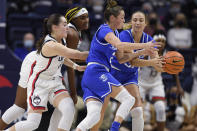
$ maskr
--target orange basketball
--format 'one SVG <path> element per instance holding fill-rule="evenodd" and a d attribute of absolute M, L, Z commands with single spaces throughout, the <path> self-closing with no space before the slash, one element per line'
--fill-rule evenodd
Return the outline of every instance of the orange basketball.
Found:
<path fill-rule="evenodd" d="M 164 57 L 165 59 L 166 64 L 165 64 L 163 68 L 165 72 L 169 73 L 170 74 L 177 74 L 183 70 L 185 63 L 184 58 L 179 52 L 175 51 L 170 51 L 166 53 Z"/>

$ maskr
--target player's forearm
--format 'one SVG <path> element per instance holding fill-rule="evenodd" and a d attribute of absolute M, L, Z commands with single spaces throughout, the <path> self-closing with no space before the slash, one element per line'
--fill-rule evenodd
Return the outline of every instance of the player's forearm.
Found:
<path fill-rule="evenodd" d="M 181 85 L 178 74 L 175 74 L 176 84 L 178 89 L 182 88 L 181 87 Z"/>
<path fill-rule="evenodd" d="M 119 63 L 123 64 L 123 63 L 131 61 L 136 58 L 142 55 L 144 55 L 144 50 L 141 50 L 136 52 L 130 53 L 125 53 L 124 55 L 120 60 L 119 58 Z"/>
<path fill-rule="evenodd" d="M 65 65 L 75 70 L 76 70 L 77 66 L 80 66 L 71 60 L 67 58 L 65 58 L 64 62 L 64 66 Z"/>
<path fill-rule="evenodd" d="M 134 66 L 141 67 L 148 66 L 152 66 L 152 61 L 150 60 L 146 60 L 137 58 L 131 61 L 130 62 L 131 65 Z"/>
<path fill-rule="evenodd" d="M 67 72 L 68 74 L 68 80 L 70 92 L 70 95 L 76 95 L 77 93 L 75 86 L 75 73 L 73 69 L 72 68 L 68 68 Z"/>

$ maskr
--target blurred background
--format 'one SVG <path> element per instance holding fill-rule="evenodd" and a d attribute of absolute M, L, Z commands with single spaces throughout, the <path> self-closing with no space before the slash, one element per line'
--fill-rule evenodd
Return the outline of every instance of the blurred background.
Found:
<path fill-rule="evenodd" d="M 74 6 L 80 5 L 86 7 L 89 12 L 90 24 L 90 28 L 87 30 L 82 32 L 82 39 L 85 45 L 78 50 L 89 50 L 91 39 L 97 28 L 104 22 L 103 16 L 105 0 L 0 0 L 0 117 L 7 108 L 13 104 L 15 96 L 17 84 L 18 84 L 20 67 L 23 59 L 30 51 L 35 50 L 35 42 L 42 36 L 42 25 L 43 19 L 53 13 L 59 13 L 65 15 L 66 10 Z M 197 105 L 195 104 L 197 100 L 197 0 L 117 0 L 120 5 L 124 7 L 126 16 L 125 17 L 127 23 L 130 19 L 130 17 L 133 12 L 139 10 L 143 11 L 147 16 L 147 27 L 145 28 L 145 32 L 152 36 L 157 30 L 161 30 L 165 32 L 167 39 L 167 44 L 166 49 L 179 51 L 185 57 L 185 68 L 179 75 L 181 86 L 184 91 L 184 97 L 177 95 L 174 99 L 178 101 L 176 104 L 177 107 L 183 107 L 185 113 L 183 114 L 179 113 L 176 109 L 170 110 L 170 101 L 171 97 L 170 93 L 174 91 L 176 86 L 176 82 L 173 76 L 166 73 L 162 74 L 166 92 L 166 101 L 167 107 L 166 112 L 171 112 L 171 116 L 167 118 L 168 123 L 178 121 L 178 125 L 176 130 L 186 130 L 185 127 L 191 125 L 197 128 Z M 117 105 L 115 101 L 110 103 L 112 108 L 109 108 L 106 113 L 106 121 L 102 126 L 102 130 L 107 130 L 109 127 L 115 110 Z M 76 106 L 79 110 L 79 117 L 76 117 L 76 125 L 85 115 L 85 108 L 82 102 Z M 80 81 L 83 74 L 76 71 L 76 87 L 78 91 L 79 99 L 82 94 L 80 85 Z M 131 129 L 128 125 L 132 124 L 125 124 L 125 131 Z M 180 115 L 184 120 L 177 119 L 175 118 Z M 132 121 L 128 118 L 126 122 L 129 123 Z M 195 128 L 191 128 L 192 131 Z M 169 126 L 168 130 L 170 130 Z"/>

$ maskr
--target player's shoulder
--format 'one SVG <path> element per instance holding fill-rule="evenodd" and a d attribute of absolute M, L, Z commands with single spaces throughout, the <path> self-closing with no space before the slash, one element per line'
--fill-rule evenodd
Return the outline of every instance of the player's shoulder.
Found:
<path fill-rule="evenodd" d="M 143 33 L 143 34 L 146 40 L 149 41 L 153 40 L 152 36 L 144 32 Z"/>
<path fill-rule="evenodd" d="M 131 31 L 129 30 L 131 29 L 126 29 L 128 30 L 122 30 L 120 33 L 120 35 L 132 35 Z"/>
<path fill-rule="evenodd" d="M 75 38 L 79 38 L 79 32 L 73 28 L 69 27 L 67 37 L 77 39 Z"/>

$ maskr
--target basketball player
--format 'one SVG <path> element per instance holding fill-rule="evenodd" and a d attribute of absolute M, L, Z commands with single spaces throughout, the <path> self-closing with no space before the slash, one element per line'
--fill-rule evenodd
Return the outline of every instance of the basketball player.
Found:
<path fill-rule="evenodd" d="M 88 12 L 86 8 L 80 7 L 77 6 L 77 7 L 72 8 L 67 11 L 65 17 L 67 20 L 69 24 L 68 25 L 68 34 L 66 39 L 67 47 L 74 49 L 75 49 L 79 48 L 82 41 L 81 35 L 81 31 L 86 30 L 89 28 L 89 19 Z M 69 86 L 71 90 L 70 94 L 73 99 L 75 104 L 77 103 L 77 95 L 75 85 L 75 78 L 74 80 L 75 73 L 73 69 L 72 68 L 68 68 L 67 73 L 68 71 L 68 78 Z"/>
<path fill-rule="evenodd" d="M 68 32 L 66 40 L 67 46 L 68 47 L 73 49 L 77 49 L 80 45 L 82 41 L 81 36 L 81 31 L 86 30 L 89 28 L 89 18 L 87 9 L 83 7 L 77 7 L 79 6 L 69 9 L 66 13 L 65 18 L 67 19 L 68 25 Z M 75 105 L 77 102 L 77 94 L 75 84 L 75 72 L 72 67 L 67 69 L 68 76 L 68 80 L 69 84 L 70 93 Z M 57 130 L 58 123 L 61 117 L 61 112 L 56 108 L 52 114 L 49 126 L 48 131 L 52 131 Z"/>
<path fill-rule="evenodd" d="M 156 112 L 157 130 L 158 131 L 164 131 L 165 129 L 166 114 L 165 110 L 165 96 L 164 85 L 162 79 L 161 72 L 159 72 L 153 68 L 151 67 L 142 67 L 139 72 L 139 84 L 140 94 L 143 99 L 145 99 L 145 95 L 148 94 L 150 98 L 150 100 L 154 103 L 154 107 Z M 153 37 L 155 41 L 158 41 L 162 43 L 162 45 L 159 49 L 159 55 L 162 56 L 163 54 L 166 43 L 166 39 L 165 34 L 163 31 L 158 31 L 156 32 L 155 32 Z M 178 90 L 181 95 L 182 91 L 182 90 L 178 76 L 179 75 L 175 75 L 176 82 Z"/>
<path fill-rule="evenodd" d="M 156 50 L 153 43 L 148 43 L 140 44 L 138 43 L 132 44 L 125 42 L 121 42 L 118 38 L 118 33 L 117 29 L 121 29 L 123 25 L 124 21 L 124 12 L 122 7 L 118 6 L 115 1 L 110 0 L 104 13 L 105 21 L 106 19 L 106 24 L 102 24 L 98 29 L 95 34 L 92 41 L 89 55 L 87 61 L 88 65 L 84 73 L 82 81 L 82 88 L 84 92 L 83 98 L 86 104 L 87 108 L 87 114 L 84 120 L 77 126 L 76 131 L 85 131 L 91 128 L 100 120 L 103 103 L 105 99 L 109 99 L 106 97 L 113 97 L 121 103 L 114 120 L 112 124 L 111 131 L 118 131 L 122 121 L 127 115 L 135 102 L 135 98 L 131 96 L 123 86 L 110 74 L 109 70 L 111 69 L 110 62 L 113 55 L 117 50 L 130 52 L 134 49 L 143 49 L 141 48 Z"/>
<path fill-rule="evenodd" d="M 143 116 L 143 112 L 141 99 L 138 86 L 138 67 L 136 66 L 152 66 L 156 68 L 161 70 L 162 66 L 161 62 L 161 58 L 160 60 L 157 52 L 153 52 L 156 58 L 150 60 L 144 61 L 145 60 L 135 59 L 131 60 L 131 62 L 126 62 L 130 59 L 124 60 L 119 60 L 119 62 L 118 62 L 115 57 L 112 61 L 112 68 L 111 72 L 113 76 L 123 84 L 130 94 L 135 97 L 135 103 L 133 107 L 130 112 L 132 117 L 132 130 L 135 131 L 143 131 L 144 123 Z M 146 25 L 146 21 L 144 13 L 138 11 L 138 12 L 133 13 L 131 17 L 131 21 L 132 29 L 125 30 L 120 33 L 120 40 L 124 42 L 139 43 L 144 43 L 149 42 L 153 40 L 152 37 L 145 33 L 143 31 Z M 140 56 L 141 59 L 145 56 Z M 135 62 L 139 61 L 138 62 L 138 63 Z M 119 64 L 122 63 L 124 64 Z"/>
<path fill-rule="evenodd" d="M 17 123 L 13 126 L 6 130 L 11 131 L 20 131 L 35 130 L 39 125 L 41 119 L 42 113 L 47 110 L 47 103 L 49 100 L 52 105 L 57 108 L 61 111 L 62 115 L 61 119 L 58 126 L 58 131 L 69 131 L 73 120 L 74 114 L 74 104 L 67 91 L 63 85 L 61 76 L 57 75 L 58 70 L 60 70 L 62 65 L 64 61 L 63 57 L 77 59 L 85 60 L 89 52 L 80 52 L 76 50 L 70 49 L 63 45 L 63 38 L 66 38 L 68 29 L 66 19 L 61 15 L 57 14 L 49 15 L 49 18 L 44 20 L 44 34 L 43 38 L 38 41 L 37 46 L 37 51 L 36 64 L 34 68 L 33 72 L 29 79 L 27 92 L 28 96 L 27 98 L 28 104 L 28 116 L 26 121 L 22 121 Z"/>
<path fill-rule="evenodd" d="M 31 74 L 33 71 L 33 67 L 35 66 L 36 62 L 36 58 L 37 56 L 36 51 L 32 51 L 27 55 L 23 61 L 21 66 L 20 77 L 18 84 L 16 96 L 14 105 L 12 106 L 8 109 L 6 111 L 2 116 L 2 117 L 0 120 L 0 130 L 2 130 L 6 128 L 12 121 L 16 120 L 19 116 L 23 115 L 27 107 L 26 108 L 27 102 L 26 103 L 27 93 L 27 86 L 28 80 L 31 75 Z M 68 66 L 79 71 L 83 71 L 85 70 L 85 66 L 80 66 L 75 63 L 73 63 L 70 59 L 66 58 L 64 60 L 64 65 Z"/>
<path fill-rule="evenodd" d="M 142 131 L 144 126 L 143 114 L 141 98 L 139 93 L 138 82 L 138 67 L 136 66 L 153 66 L 159 70 L 161 70 L 161 59 L 157 58 L 147 61 L 149 60 L 134 59 L 140 56 L 145 55 L 147 55 L 143 52 L 139 51 L 137 51 L 133 53 L 129 56 L 125 57 L 122 52 L 118 51 L 117 50 L 116 55 L 117 56 L 112 57 L 111 62 L 111 73 L 128 91 L 131 95 L 135 97 L 135 103 L 131 111 L 132 121 L 132 130 L 137 131 Z M 125 42 L 136 43 L 145 43 L 151 41 L 153 41 L 152 37 L 143 32 L 144 28 L 145 28 L 146 24 L 145 14 L 141 12 L 136 12 L 132 15 L 131 19 L 131 23 L 127 25 L 126 28 L 130 28 L 121 32 L 119 37 L 121 41 Z M 151 55 L 157 55 L 157 51 L 152 53 L 151 52 L 146 54 Z M 106 100 L 103 107 L 103 110 L 105 110 L 106 103 L 108 103 L 108 100 Z M 131 26 L 127 26 L 131 24 L 134 28 L 130 29 Z M 120 59 L 122 55 L 123 56 L 122 59 Z M 97 129 L 98 131 L 98 126 Z"/>

